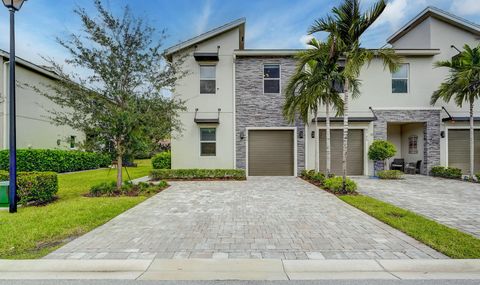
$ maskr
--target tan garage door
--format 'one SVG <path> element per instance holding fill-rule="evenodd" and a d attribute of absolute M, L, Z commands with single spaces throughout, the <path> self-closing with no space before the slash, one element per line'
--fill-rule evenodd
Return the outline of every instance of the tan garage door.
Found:
<path fill-rule="evenodd" d="M 448 163 L 449 167 L 454 167 L 462 169 L 462 173 L 466 175 L 470 175 L 470 152 L 469 129 L 455 130 L 450 129 L 448 132 Z M 475 163 L 474 167 L 476 172 L 480 172 L 480 130 L 475 130 L 475 147 L 474 151 L 475 155 Z"/>
<path fill-rule="evenodd" d="M 347 168 L 347 175 L 364 175 L 364 139 L 363 130 L 356 130 L 349 130 L 348 135 L 348 145 Z M 343 130 L 337 129 L 331 131 L 331 172 L 337 175 L 342 175 L 342 160 L 343 138 Z M 323 173 L 326 168 L 326 134 L 325 130 L 320 130 L 320 134 L 319 138 L 320 142 L 319 154 L 320 158 L 320 169 Z"/>
<path fill-rule="evenodd" d="M 248 175 L 253 176 L 294 176 L 294 159 L 293 130 L 251 130 L 248 134 Z"/>

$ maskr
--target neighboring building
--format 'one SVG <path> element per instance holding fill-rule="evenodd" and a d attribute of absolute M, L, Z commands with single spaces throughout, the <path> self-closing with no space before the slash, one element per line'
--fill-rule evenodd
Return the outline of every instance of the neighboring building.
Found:
<path fill-rule="evenodd" d="M 36 86 L 41 89 L 46 85 L 53 83 L 57 78 L 56 74 L 44 67 L 39 66 L 17 57 L 16 62 L 16 76 L 17 86 L 16 90 L 17 128 L 17 148 L 60 149 L 68 149 L 75 148 L 75 144 L 84 140 L 84 135 L 66 126 L 57 126 L 49 119 L 50 115 L 48 111 L 58 107 L 48 99 L 25 85 Z M 0 141 L 0 149 L 7 149 L 9 146 L 8 127 L 9 105 L 8 97 L 9 87 L 9 53 L 0 50 Z"/>
<path fill-rule="evenodd" d="M 173 61 L 183 57 L 183 68 L 190 73 L 179 81 L 174 93 L 176 97 L 186 101 L 187 109 L 181 116 L 184 127 L 182 134 L 173 134 L 172 145 L 172 168 L 242 168 L 247 170 L 248 175 L 296 175 L 303 169 L 313 169 L 315 164 L 315 119 L 306 127 L 300 121 L 289 125 L 282 116 L 284 97 L 283 90 L 295 69 L 296 63 L 293 56 L 298 50 L 244 49 L 245 19 L 240 19 L 167 49 L 167 57 Z M 430 97 L 449 73 L 446 68 L 434 68 L 435 61 L 451 59 L 466 44 L 479 45 L 480 26 L 434 7 L 428 7 L 386 41 L 404 58 L 400 70 L 393 74 L 384 68 L 381 60 L 377 59 L 361 70 L 361 96 L 351 101 L 350 114 L 348 167 L 349 175 L 368 175 L 373 173 L 373 164 L 367 157 L 368 146 L 376 139 L 387 139 L 396 145 L 398 150 L 396 158 L 403 158 L 407 164 L 421 161 L 421 174 L 428 174 L 432 166 L 441 165 L 459 167 L 467 175 L 469 160 L 468 103 L 462 108 L 457 108 L 453 102 L 448 104 L 440 102 L 435 106 L 430 106 Z M 332 171 L 338 174 L 341 170 L 342 143 L 341 132 L 343 118 L 334 118 L 332 125 Z M 325 114 L 320 114 L 318 118 L 320 129 L 320 165 L 325 168 Z M 480 171 L 480 118 L 476 118 L 475 168 Z M 480 111 L 477 104 L 475 114 Z"/>

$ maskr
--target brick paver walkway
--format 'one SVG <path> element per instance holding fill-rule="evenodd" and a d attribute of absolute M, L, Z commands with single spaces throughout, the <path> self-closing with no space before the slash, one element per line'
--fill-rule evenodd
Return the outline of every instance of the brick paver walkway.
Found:
<path fill-rule="evenodd" d="M 171 187 L 93 231 L 73 241 L 46 257 L 49 258 L 88 259 L 165 258 L 270 258 L 293 259 L 375 259 L 444 258 L 444 256 L 415 240 L 348 205 L 332 195 L 298 178 L 284 177 L 251 177 L 248 181 L 234 182 L 173 182 Z"/>
<path fill-rule="evenodd" d="M 445 225 L 456 228 L 462 231 L 473 235 L 480 238 L 480 184 L 469 183 L 461 181 L 438 178 L 419 175 L 406 175 L 404 180 L 383 180 L 371 179 L 364 177 L 355 179 L 359 185 L 359 191 L 370 196 L 412 211 L 427 217 Z"/>

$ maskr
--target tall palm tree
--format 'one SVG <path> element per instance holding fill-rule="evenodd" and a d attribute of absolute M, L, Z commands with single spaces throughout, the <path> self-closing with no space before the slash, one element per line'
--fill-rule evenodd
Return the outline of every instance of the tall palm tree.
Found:
<path fill-rule="evenodd" d="M 440 61 L 435 63 L 435 67 L 444 67 L 449 68 L 450 72 L 448 77 L 433 94 L 431 98 L 431 104 L 433 105 L 440 99 L 448 103 L 453 98 L 457 106 L 462 107 L 463 103 L 465 102 L 469 104 L 470 125 L 470 178 L 473 179 L 475 174 L 474 170 L 474 106 L 475 100 L 480 99 L 480 45 L 472 49 L 467 43 L 462 51 L 450 61 Z"/>
<path fill-rule="evenodd" d="M 332 8 L 332 14 L 320 19 L 316 20 L 309 30 L 310 34 L 321 32 L 325 32 L 329 33 L 328 39 L 331 46 L 332 53 L 338 53 L 344 61 L 344 91 L 343 105 L 344 107 L 343 136 L 342 169 L 343 175 L 343 189 L 345 190 L 347 170 L 348 128 L 349 94 L 352 88 L 351 83 L 358 78 L 361 68 L 366 64 L 371 62 L 373 58 L 377 56 L 381 58 L 384 63 L 384 67 L 388 67 L 390 71 L 394 71 L 398 68 L 399 58 L 391 48 L 383 48 L 375 50 L 364 49 L 361 44 L 361 37 L 370 26 L 375 22 L 385 9 L 386 5 L 386 0 L 378 0 L 372 7 L 364 12 L 360 11 L 360 0 L 343 0 L 340 6 Z M 354 99 L 355 94 L 351 94 Z"/>
<path fill-rule="evenodd" d="M 290 80 L 286 88 L 286 99 L 283 110 L 283 114 L 288 121 L 294 122 L 298 115 L 305 124 L 309 124 L 310 116 L 313 115 L 315 119 L 316 138 L 315 149 L 315 170 L 319 172 L 319 145 L 318 122 L 317 118 L 319 106 L 325 105 L 326 111 L 326 155 L 327 153 L 326 175 L 330 174 L 331 169 L 330 164 L 330 110 L 335 109 L 341 111 L 343 102 L 334 87 L 333 82 L 343 80 L 337 63 L 335 59 L 329 57 L 329 46 L 314 39 L 308 43 L 309 49 L 298 53 L 295 58 L 298 60 L 296 71 Z"/>

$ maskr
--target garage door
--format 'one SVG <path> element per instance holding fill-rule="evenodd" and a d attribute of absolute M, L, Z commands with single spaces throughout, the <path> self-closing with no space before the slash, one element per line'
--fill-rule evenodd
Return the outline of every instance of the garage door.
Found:
<path fill-rule="evenodd" d="M 363 130 L 356 130 L 349 130 L 348 135 L 348 145 L 347 168 L 347 175 L 364 175 L 364 139 Z M 343 130 L 337 129 L 331 131 L 331 172 L 337 175 L 342 175 L 342 160 L 343 138 Z M 323 173 L 326 168 L 326 134 L 325 130 L 320 130 L 320 134 L 319 138 L 320 142 L 320 148 L 319 152 L 320 160 L 320 169 Z"/>
<path fill-rule="evenodd" d="M 293 130 L 255 130 L 248 133 L 248 175 L 253 176 L 294 176 L 294 157 Z"/>
<path fill-rule="evenodd" d="M 463 130 L 454 130 L 450 129 L 448 132 L 448 163 L 449 167 L 454 167 L 462 169 L 462 173 L 466 175 L 470 175 L 470 151 L 469 130 L 461 129 Z M 475 147 L 474 151 L 475 155 L 475 163 L 474 167 L 476 172 L 480 172 L 480 130 L 475 130 Z"/>

